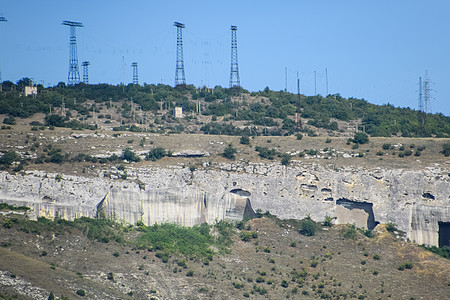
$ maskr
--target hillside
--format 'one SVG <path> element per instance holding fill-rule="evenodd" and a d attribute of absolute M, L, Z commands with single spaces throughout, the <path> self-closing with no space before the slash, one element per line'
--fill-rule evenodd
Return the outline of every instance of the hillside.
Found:
<path fill-rule="evenodd" d="M 198 231 L 202 234 L 188 241 L 179 251 L 189 253 L 189 244 L 197 244 L 202 236 L 216 241 L 209 246 L 213 254 L 199 255 L 197 251 L 187 255 L 172 253 L 169 246 L 154 239 L 148 244 L 139 246 L 137 238 L 147 232 L 146 227 L 123 227 L 119 225 L 83 221 L 73 222 L 26 221 L 20 214 L 8 214 L 0 216 L 0 271 L 0 299 L 46 299 L 51 291 L 58 297 L 66 299 L 112 299 L 279 299 L 283 298 L 306 299 L 446 299 L 450 289 L 450 261 L 431 253 L 403 240 L 402 233 L 386 231 L 385 227 L 378 227 L 373 237 L 366 237 L 352 226 L 344 225 L 328 227 L 319 225 L 305 226 L 302 222 L 291 220 L 281 220 L 266 214 L 259 218 L 237 223 L 233 226 L 229 223 L 209 227 L 209 231 Z M 158 233 L 159 227 L 149 227 L 149 233 Z M 310 236 L 298 233 L 304 229 Z M 221 242 L 228 239 L 231 243 Z"/>
<path fill-rule="evenodd" d="M 243 89 L 229 89 L 218 86 L 212 89 L 206 88 L 196 88 L 192 85 L 172 87 L 165 85 L 143 85 L 113 86 L 108 84 L 65 86 L 63 82 L 52 88 L 38 87 L 38 94 L 25 97 L 23 93 L 24 86 L 31 82 L 27 77 L 15 84 L 8 82 L 3 82 L 3 92 L 0 92 L 0 114 L 6 114 L 5 124 L 24 124 L 38 127 L 42 125 L 60 127 L 98 129 L 104 128 L 155 133 L 196 133 L 230 135 L 246 135 L 250 136 L 263 135 L 278 136 L 302 133 L 312 136 L 348 136 L 357 130 L 362 130 L 372 136 L 434 137 L 443 138 L 450 136 L 450 118 L 441 114 L 427 114 L 406 108 L 397 108 L 389 104 L 381 106 L 371 104 L 364 99 L 344 98 L 338 94 L 323 96 L 319 95 L 313 96 L 297 95 L 281 91 L 276 92 L 266 88 L 262 91 L 251 93 Z M 182 107 L 183 118 L 175 118 L 174 107 Z"/>

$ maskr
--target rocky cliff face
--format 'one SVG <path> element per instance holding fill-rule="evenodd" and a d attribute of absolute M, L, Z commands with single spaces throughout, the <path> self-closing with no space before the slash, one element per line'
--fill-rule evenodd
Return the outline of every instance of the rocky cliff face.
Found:
<path fill-rule="evenodd" d="M 388 170 L 377 169 L 371 170 L 348 169 L 336 171 L 315 165 L 298 165 L 286 167 L 280 165 L 250 164 L 223 164 L 195 171 L 180 167 L 135 169 L 127 168 L 129 180 L 125 181 L 105 178 L 100 170 L 98 179 L 33 172 L 15 175 L 0 172 L 0 201 L 32 207 L 32 216 L 58 217 L 72 219 L 84 216 L 95 217 L 101 214 L 131 223 L 142 221 L 146 224 L 173 222 L 188 226 L 225 219 L 237 220 L 254 215 L 253 209 L 268 211 L 279 217 L 300 219 L 309 214 L 315 221 L 322 221 L 326 215 L 333 217 L 337 224 L 354 223 L 359 227 L 372 229 L 378 223 L 394 222 L 398 229 L 406 232 L 408 238 L 419 244 L 436 245 L 449 238 L 439 230 L 441 224 L 448 224 L 450 220 L 450 182 L 449 171 L 437 168 L 430 168 L 420 171 Z"/>

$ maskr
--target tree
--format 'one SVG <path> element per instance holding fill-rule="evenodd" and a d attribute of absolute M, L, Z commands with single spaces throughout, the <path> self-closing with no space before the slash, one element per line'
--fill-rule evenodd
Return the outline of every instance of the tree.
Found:
<path fill-rule="evenodd" d="M 237 151 L 234 147 L 233 149 L 231 142 L 224 151 L 222 155 L 224 157 L 230 159 L 235 159 L 235 154 Z"/>
<path fill-rule="evenodd" d="M 140 160 L 139 156 L 138 156 L 129 148 L 125 148 L 127 149 L 123 150 L 121 158 L 125 160 L 135 162 L 139 162 Z"/>
<path fill-rule="evenodd" d="M 363 132 L 358 132 L 354 134 L 353 142 L 357 144 L 364 144 L 369 142 L 369 139 L 367 134 Z"/>
<path fill-rule="evenodd" d="M 48 300 L 55 300 L 55 297 L 53 292 L 51 291 L 49 295 Z"/>

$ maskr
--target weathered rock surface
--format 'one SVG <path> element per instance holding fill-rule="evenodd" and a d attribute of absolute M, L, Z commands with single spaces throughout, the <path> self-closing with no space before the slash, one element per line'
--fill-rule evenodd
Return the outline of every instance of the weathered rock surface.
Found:
<path fill-rule="evenodd" d="M 58 217 L 72 219 L 83 216 L 96 217 L 99 213 L 131 223 L 142 221 L 146 224 L 173 222 L 188 226 L 225 219 L 237 220 L 252 215 L 254 208 L 270 212 L 278 217 L 300 219 L 309 214 L 315 221 L 322 221 L 326 215 L 336 218 L 335 224 L 354 223 L 358 226 L 371 229 L 378 223 L 392 222 L 413 241 L 420 244 L 439 245 L 439 222 L 450 222 L 450 178 L 447 170 L 432 167 L 422 171 L 386 170 L 360 170 L 352 169 L 335 171 L 316 165 L 296 165 L 288 167 L 279 165 L 243 164 L 221 164 L 217 168 L 192 171 L 183 167 L 128 169 L 128 181 L 108 179 L 100 171 L 98 179 L 34 172 L 14 175 L 0 172 L 0 201 L 18 205 L 25 205 L 32 208 L 32 216 Z"/>

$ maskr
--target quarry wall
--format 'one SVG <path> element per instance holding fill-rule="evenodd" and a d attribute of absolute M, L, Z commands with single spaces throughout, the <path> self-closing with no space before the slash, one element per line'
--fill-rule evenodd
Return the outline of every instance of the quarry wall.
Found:
<path fill-rule="evenodd" d="M 148 225 L 165 222 L 174 222 L 186 226 L 226 219 L 237 220 L 253 216 L 256 210 L 268 211 L 281 218 L 301 219 L 309 214 L 315 221 L 323 221 L 326 215 L 333 217 L 336 224 L 354 223 L 358 227 L 372 229 L 379 223 L 395 223 L 398 229 L 406 232 L 407 237 L 416 243 L 436 246 L 448 237 L 439 236 L 439 224 L 448 224 L 450 220 L 450 178 L 447 170 L 438 167 L 421 170 L 346 169 L 334 170 L 313 164 L 307 165 L 298 164 L 287 167 L 276 164 L 237 163 L 233 164 L 219 164 L 195 171 L 179 166 L 160 168 L 155 167 L 134 169 L 127 166 L 127 181 L 105 177 L 106 170 L 98 170 L 98 177 L 91 178 L 33 171 L 18 174 L 0 173 L 0 202 L 31 207 L 30 216 L 34 218 L 40 217 L 73 219 L 84 216 L 95 217 L 102 215 L 133 224 L 140 220 Z"/>

